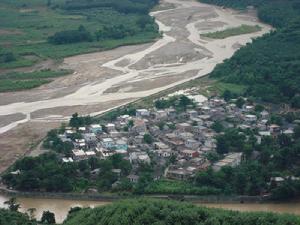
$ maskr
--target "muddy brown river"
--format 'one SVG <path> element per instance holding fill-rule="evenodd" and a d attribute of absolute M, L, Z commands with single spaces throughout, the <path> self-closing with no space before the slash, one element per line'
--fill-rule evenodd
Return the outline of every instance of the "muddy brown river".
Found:
<path fill-rule="evenodd" d="M 112 203 L 108 201 L 92 201 L 72 200 L 56 199 L 34 198 L 18 198 L 17 200 L 21 207 L 20 211 L 25 212 L 30 208 L 36 208 L 36 218 L 40 218 L 43 211 L 48 210 L 55 213 L 57 223 L 62 223 L 64 219 L 65 219 L 70 208 L 75 206 L 86 207 L 93 207 L 102 206 Z M 282 213 L 288 213 L 293 214 L 300 215 L 300 200 L 299 202 L 285 203 L 246 203 L 242 204 L 238 203 L 208 203 L 210 204 L 194 203 L 200 206 L 205 206 L 213 208 L 221 208 L 230 210 L 245 211 L 260 211 Z M 9 198 L 3 195 L 0 195 L 0 207 L 5 207 L 4 202 Z"/>

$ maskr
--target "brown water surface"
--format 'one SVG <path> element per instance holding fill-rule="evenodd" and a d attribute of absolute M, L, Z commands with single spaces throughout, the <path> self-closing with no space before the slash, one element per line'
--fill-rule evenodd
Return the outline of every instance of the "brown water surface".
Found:
<path fill-rule="evenodd" d="M 17 198 L 17 200 L 21 205 L 20 211 L 25 212 L 30 208 L 36 208 L 36 217 L 40 218 L 43 212 L 44 211 L 48 210 L 55 213 L 57 223 L 61 223 L 65 219 L 70 208 L 77 206 L 84 207 L 90 207 L 101 206 L 106 205 L 111 203 L 108 201 L 92 201 L 72 200 L 58 199 L 36 198 L 23 198 Z M 289 203 L 262 203 L 264 204 L 256 203 L 246 203 L 242 204 L 238 203 L 209 203 L 204 204 L 200 203 L 194 203 L 200 206 L 205 206 L 213 208 L 221 208 L 230 210 L 245 211 L 261 211 L 281 213 L 288 213 L 293 214 L 300 215 L 300 202 L 293 202 Z M 9 198 L 3 195 L 0 195 L 0 207 L 5 207 L 4 202 Z"/>

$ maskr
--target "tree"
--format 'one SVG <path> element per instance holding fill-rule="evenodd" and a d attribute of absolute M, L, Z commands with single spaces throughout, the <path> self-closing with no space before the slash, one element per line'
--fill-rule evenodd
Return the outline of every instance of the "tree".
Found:
<path fill-rule="evenodd" d="M 229 101 L 232 97 L 233 95 L 231 91 L 226 89 L 223 94 L 223 97 L 225 101 Z"/>
<path fill-rule="evenodd" d="M 205 158 L 211 162 L 213 163 L 219 160 L 220 159 L 220 155 L 217 155 L 219 154 L 213 151 L 209 151 L 209 152 L 205 154 Z"/>
<path fill-rule="evenodd" d="M 218 136 L 217 139 L 217 147 L 216 149 L 219 154 L 224 154 L 229 152 L 229 145 L 225 137 L 226 136 L 221 135 L 223 136 Z"/>
<path fill-rule="evenodd" d="M 52 44 L 60 45 L 61 44 L 66 44 L 82 42 L 92 42 L 93 40 L 93 38 L 90 32 L 87 31 L 84 26 L 81 25 L 77 30 L 67 30 L 58 32 L 48 38 L 48 42 Z"/>
<path fill-rule="evenodd" d="M 1 54 L 0 52 L 0 63 L 6 63 L 14 61 L 16 61 L 16 59 L 15 55 L 11 52 L 5 52 L 7 53 L 3 53 Z"/>
<path fill-rule="evenodd" d="M 79 113 L 74 113 L 76 114 L 73 114 L 71 119 L 70 120 L 70 126 L 72 127 L 76 127 L 77 128 L 82 125 L 81 124 L 78 114 Z"/>
<path fill-rule="evenodd" d="M 293 97 L 291 101 L 292 107 L 297 108 L 299 109 L 300 107 L 300 95 L 296 95 L 298 96 Z"/>
<path fill-rule="evenodd" d="M 41 222 L 47 224 L 54 224 L 56 223 L 55 218 L 55 214 L 49 211 L 44 211 L 42 215 Z"/>
<path fill-rule="evenodd" d="M 19 207 L 20 209 L 20 204 L 18 204 L 16 198 L 12 197 L 14 198 L 11 198 L 7 201 L 4 202 L 5 205 L 8 205 L 9 210 L 14 211 L 18 211 Z"/>
<path fill-rule="evenodd" d="M 258 104 L 256 105 L 255 106 L 255 111 L 258 112 L 262 112 L 263 111 L 265 107 L 263 105 L 259 104 Z"/>
<path fill-rule="evenodd" d="M 184 109 L 186 109 L 188 105 L 192 104 L 193 103 L 191 99 L 184 95 L 181 95 L 179 99 L 179 106 Z"/>
<path fill-rule="evenodd" d="M 146 25 L 152 23 L 152 21 L 151 17 L 147 16 L 141 16 L 137 21 L 137 25 L 143 29 L 145 29 Z"/>
<path fill-rule="evenodd" d="M 241 97 L 239 97 L 236 102 L 236 104 L 238 108 L 242 108 L 245 103 L 245 100 Z"/>
<path fill-rule="evenodd" d="M 300 137 L 300 126 L 299 125 L 295 127 L 294 130 L 294 135 L 295 139 L 299 139 Z"/>
<path fill-rule="evenodd" d="M 143 138 L 144 142 L 148 144 L 152 144 L 153 143 L 153 139 L 151 135 L 149 134 L 144 134 Z"/>
<path fill-rule="evenodd" d="M 217 122 L 214 122 L 211 128 L 218 133 L 222 132 L 224 128 L 221 122 L 219 121 L 215 121 Z"/>
<path fill-rule="evenodd" d="M 133 120 L 129 120 L 128 123 L 128 127 L 130 128 L 134 126 L 134 121 Z"/>

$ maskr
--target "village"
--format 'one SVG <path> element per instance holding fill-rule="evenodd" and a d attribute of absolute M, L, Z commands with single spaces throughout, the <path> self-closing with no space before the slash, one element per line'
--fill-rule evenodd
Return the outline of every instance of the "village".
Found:
<path fill-rule="evenodd" d="M 206 170 L 211 167 L 215 171 L 219 171 L 222 167 L 227 166 L 234 167 L 239 165 L 243 158 L 243 153 L 238 151 L 225 154 L 218 160 L 214 162 L 210 161 L 207 156 L 211 153 L 215 153 L 217 144 L 216 137 L 219 135 L 214 128 L 216 121 L 226 129 L 231 128 L 237 128 L 242 133 L 248 129 L 257 131 L 255 137 L 258 144 L 264 136 L 275 136 L 282 133 L 289 135 L 293 135 L 293 124 L 281 126 L 269 123 L 270 113 L 264 109 L 259 112 L 255 111 L 255 105 L 247 103 L 237 106 L 237 99 L 232 99 L 227 102 L 219 97 L 215 97 L 208 99 L 199 99 L 194 96 L 188 95 L 182 95 L 177 97 L 179 102 L 182 97 L 186 102 L 185 110 L 179 110 L 172 107 L 161 109 L 155 107 L 147 109 L 136 109 L 135 115 L 119 115 L 116 120 L 105 124 L 91 124 L 87 126 L 77 127 L 65 127 L 64 133 L 59 135 L 61 142 L 72 142 L 74 147 L 71 155 L 62 157 L 63 163 L 71 163 L 75 161 L 87 160 L 92 157 L 97 157 L 104 160 L 115 154 L 120 154 L 131 163 L 133 169 L 127 177 L 132 183 L 137 183 L 139 178 L 138 169 L 140 164 L 149 164 L 155 162 L 154 180 L 165 178 L 179 180 L 186 180 L 193 177 L 197 172 Z M 168 98 L 175 98 L 170 96 L 159 101 L 168 101 Z"/>

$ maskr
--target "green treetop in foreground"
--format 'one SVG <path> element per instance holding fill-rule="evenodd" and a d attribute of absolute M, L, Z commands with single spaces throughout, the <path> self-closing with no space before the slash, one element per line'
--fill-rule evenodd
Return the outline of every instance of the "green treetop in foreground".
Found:
<path fill-rule="evenodd" d="M 62 224 L 67 225 L 149 225 L 272 225 L 300 225 L 300 218 L 292 215 L 278 215 L 271 213 L 244 213 L 231 211 L 227 211 L 219 209 L 211 209 L 194 206 L 196 205 L 181 202 L 157 200 L 140 199 L 138 200 L 128 200 L 115 203 L 106 206 L 93 209 L 83 209 L 77 212 L 69 214 L 68 219 Z"/>
<path fill-rule="evenodd" d="M 38 224 L 34 221 L 30 221 L 29 217 L 27 214 L 23 214 L 19 212 L 7 210 L 5 209 L 0 209 L 0 225 L 36 225 Z"/>

